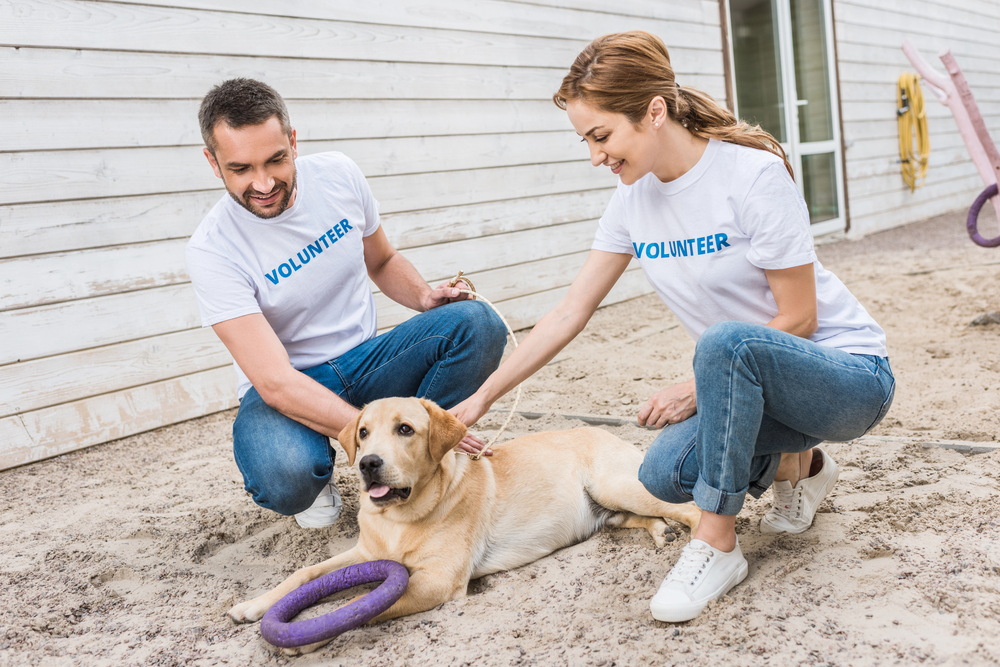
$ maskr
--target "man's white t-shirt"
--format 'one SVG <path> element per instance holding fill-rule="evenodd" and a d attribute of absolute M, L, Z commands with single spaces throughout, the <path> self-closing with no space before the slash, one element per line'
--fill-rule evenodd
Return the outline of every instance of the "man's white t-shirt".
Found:
<path fill-rule="evenodd" d="M 376 335 L 376 311 L 363 256 L 362 238 L 373 234 L 379 227 L 378 204 L 357 164 L 341 153 L 331 152 L 297 158 L 297 190 L 294 203 L 279 216 L 269 219 L 257 218 L 226 194 L 205 217 L 186 246 L 185 259 L 197 297 L 203 327 L 249 314 L 262 313 L 286 349 L 293 367 L 300 370 L 316 366 L 347 352 Z M 237 365 L 240 399 L 252 384 Z"/>
<path fill-rule="evenodd" d="M 675 180 L 663 184 L 652 172 L 630 186 L 620 184 L 600 222 L 593 249 L 636 256 L 651 285 L 696 341 L 710 325 L 727 320 L 765 324 L 777 315 L 777 307 L 763 269 L 783 269 L 813 263 L 815 269 L 819 329 L 809 338 L 818 344 L 852 353 L 887 356 L 884 332 L 836 276 L 822 267 L 815 254 L 807 207 L 779 157 L 769 152 L 711 139 L 702 157 L 694 167 Z"/>

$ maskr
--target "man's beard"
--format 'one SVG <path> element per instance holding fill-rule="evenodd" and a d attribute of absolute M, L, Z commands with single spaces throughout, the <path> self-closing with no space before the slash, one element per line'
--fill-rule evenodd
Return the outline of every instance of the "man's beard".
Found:
<path fill-rule="evenodd" d="M 270 219 L 281 215 L 287 208 L 293 192 L 295 191 L 297 173 L 293 172 L 293 179 L 290 187 L 284 181 L 275 181 L 275 187 L 284 190 L 284 194 L 280 199 L 276 207 L 269 211 L 264 211 L 260 209 L 252 202 L 251 197 L 264 195 L 268 193 L 261 193 L 251 188 L 244 192 L 242 198 L 231 191 L 227 190 L 233 200 L 252 214 L 261 219 Z"/>

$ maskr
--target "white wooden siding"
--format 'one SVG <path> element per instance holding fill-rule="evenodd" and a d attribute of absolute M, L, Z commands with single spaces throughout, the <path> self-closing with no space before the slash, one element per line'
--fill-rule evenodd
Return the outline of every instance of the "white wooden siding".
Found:
<path fill-rule="evenodd" d="M 984 187 L 962 141 L 950 112 L 941 104 L 925 85 L 923 89 L 931 144 L 927 185 L 911 193 L 900 175 L 896 104 L 896 83 L 900 73 L 914 70 L 899 48 L 907 37 L 939 71 L 945 71 L 936 55 L 946 46 L 951 49 L 966 75 L 994 141 L 1000 142 L 1000 2 L 985 0 L 834 0 L 834 6 L 844 134 L 847 188 L 850 216 L 850 237 L 857 237 L 968 206 Z"/>
<path fill-rule="evenodd" d="M 215 84 L 238 75 L 258 78 L 272 84 L 287 100 L 302 154 L 336 149 L 352 156 L 369 178 L 389 237 L 431 283 L 465 270 L 517 328 L 530 326 L 560 299 L 584 258 L 616 179 L 593 167 L 564 115 L 550 98 L 577 52 L 593 37 L 617 30 L 646 29 L 665 38 L 680 82 L 725 98 L 719 10 L 716 0 L 532 0 L 370 0 L 358 4 L 315 0 L 141 0 L 127 3 L 62 0 L 0 0 L 0 355 L 0 470 L 234 406 L 235 380 L 227 353 L 210 330 L 202 330 L 181 254 L 187 239 L 222 192 L 203 157 L 196 115 L 201 97 Z M 634 297 L 650 290 L 640 271 L 630 268 L 606 302 Z M 412 313 L 377 294 L 380 328 L 392 327 Z"/>

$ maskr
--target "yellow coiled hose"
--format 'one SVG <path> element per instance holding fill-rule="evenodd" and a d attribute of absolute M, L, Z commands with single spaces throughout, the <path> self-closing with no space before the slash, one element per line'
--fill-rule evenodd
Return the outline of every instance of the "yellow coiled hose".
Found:
<path fill-rule="evenodd" d="M 923 186 L 927 172 L 930 147 L 923 95 L 919 84 L 920 76 L 913 73 L 904 73 L 899 76 L 897 91 L 899 145 L 902 176 L 912 193 L 917 188 Z"/>

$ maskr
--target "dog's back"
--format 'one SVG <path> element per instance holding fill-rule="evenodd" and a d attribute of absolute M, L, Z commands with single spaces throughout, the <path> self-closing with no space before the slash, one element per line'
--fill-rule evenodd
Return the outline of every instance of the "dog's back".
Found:
<path fill-rule="evenodd" d="M 474 557 L 474 577 L 520 566 L 538 559 L 558 549 L 585 540 L 621 512 L 606 507 L 595 498 L 595 489 L 608 479 L 635 479 L 643 456 L 633 446 L 600 429 L 588 427 L 562 431 L 527 435 L 501 444 L 495 448 L 492 458 L 469 462 L 470 466 L 484 466 L 483 474 L 492 475 L 496 489 L 491 508 L 488 532 Z"/>

